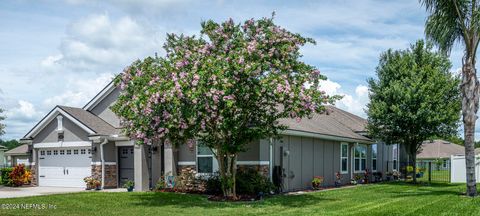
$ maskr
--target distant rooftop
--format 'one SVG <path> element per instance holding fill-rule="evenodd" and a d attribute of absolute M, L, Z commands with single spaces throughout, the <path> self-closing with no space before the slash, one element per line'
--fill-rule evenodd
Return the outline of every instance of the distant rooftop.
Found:
<path fill-rule="evenodd" d="M 420 152 L 417 155 L 417 159 L 421 159 L 442 158 L 450 158 L 450 156 L 455 155 L 464 155 L 465 153 L 464 147 L 444 140 L 428 140 L 423 142 Z"/>

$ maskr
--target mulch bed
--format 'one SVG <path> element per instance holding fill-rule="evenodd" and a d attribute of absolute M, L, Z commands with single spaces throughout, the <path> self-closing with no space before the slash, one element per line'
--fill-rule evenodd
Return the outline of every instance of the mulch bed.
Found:
<path fill-rule="evenodd" d="M 255 201 L 260 200 L 260 197 L 256 196 L 248 195 L 237 195 L 236 199 L 233 199 L 233 197 L 225 197 L 222 195 L 209 195 L 208 198 L 209 201 L 229 202 L 237 202 L 242 201 L 240 202 L 251 201 Z"/>

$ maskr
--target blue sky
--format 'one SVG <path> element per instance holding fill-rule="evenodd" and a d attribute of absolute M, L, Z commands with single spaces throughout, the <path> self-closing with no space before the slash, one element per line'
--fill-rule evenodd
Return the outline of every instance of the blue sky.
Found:
<path fill-rule="evenodd" d="M 366 79 L 374 75 L 380 53 L 390 48 L 404 49 L 417 40 L 424 38 L 423 27 L 426 15 L 417 0 L 383 1 L 362 0 L 346 1 L 240 1 L 140 0 L 136 1 L 118 0 L 91 1 L 83 0 L 66 0 L 12 1 L 0 1 L 0 107 L 5 109 L 7 129 L 3 139 L 20 138 L 40 119 L 57 104 L 81 107 L 99 91 L 117 73 L 134 60 L 158 53 L 163 54 L 162 46 L 166 33 L 198 34 L 201 21 L 210 19 L 221 21 L 231 18 L 238 22 L 248 19 L 269 16 L 275 10 L 277 23 L 290 30 L 315 39 L 318 43 L 303 48 L 304 60 L 320 69 L 329 78 L 322 86 L 329 93 L 346 95 L 336 106 L 365 117 L 364 107 L 368 100 Z M 461 48 L 455 48 L 451 56 L 453 64 L 452 71 L 457 71 L 461 63 Z"/>

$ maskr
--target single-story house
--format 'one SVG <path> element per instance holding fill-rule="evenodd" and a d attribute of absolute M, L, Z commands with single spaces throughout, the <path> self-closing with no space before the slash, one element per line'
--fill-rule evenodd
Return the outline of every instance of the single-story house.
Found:
<path fill-rule="evenodd" d="M 135 181 L 135 190 L 140 191 L 149 190 L 163 174 L 176 175 L 188 168 L 192 168 L 201 174 L 212 173 L 218 169 L 218 165 L 210 150 L 200 145 L 189 148 L 186 144 L 177 148 L 159 143 L 144 145 L 135 145 L 134 141 L 122 134 L 120 120 L 110 109 L 120 93 L 120 89 L 111 83 L 82 108 L 56 106 L 25 135 L 21 141 L 27 144 L 32 151 L 30 159 L 34 175 L 33 183 L 42 186 L 65 187 L 86 187 L 82 179 L 87 176 L 93 176 L 100 179 L 104 188 L 119 188 L 127 180 Z M 252 167 L 272 179 L 276 177 L 281 179 L 281 185 L 284 191 L 300 190 L 311 186 L 311 181 L 314 176 L 324 176 L 326 186 L 334 184 L 336 171 L 341 173 L 343 183 L 348 183 L 354 175 L 362 175 L 366 169 L 375 172 L 385 173 L 399 168 L 400 153 L 398 146 L 378 143 L 367 137 L 365 129 L 366 120 L 362 118 L 330 105 L 328 114 L 316 114 L 310 119 L 303 119 L 299 122 L 293 119 L 283 119 L 281 122 L 290 128 L 281 132 L 281 138 L 256 140 L 250 144 L 247 151 L 240 154 L 238 160 L 238 167 Z"/>
<path fill-rule="evenodd" d="M 0 168 L 6 166 L 6 158 L 4 154 L 7 149 L 5 146 L 0 145 Z"/>
<path fill-rule="evenodd" d="M 432 169 L 437 170 L 448 170 L 450 166 L 450 160 L 451 156 L 456 156 L 465 155 L 465 150 L 464 146 L 452 143 L 448 141 L 438 139 L 436 140 L 428 140 L 423 142 L 420 150 L 417 154 L 417 163 L 423 164 L 425 167 L 430 161 L 431 163 Z"/>
<path fill-rule="evenodd" d="M 7 162 L 7 166 L 15 166 L 19 164 L 31 165 L 30 164 L 31 159 L 31 155 L 30 152 L 31 148 L 28 144 L 24 144 L 3 153 L 5 155 Z"/>

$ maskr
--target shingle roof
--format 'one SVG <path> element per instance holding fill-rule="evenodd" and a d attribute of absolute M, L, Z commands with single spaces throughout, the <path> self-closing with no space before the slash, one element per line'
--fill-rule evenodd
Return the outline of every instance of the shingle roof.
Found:
<path fill-rule="evenodd" d="M 416 154 L 418 159 L 427 158 L 450 158 L 450 156 L 455 155 L 463 155 L 465 154 L 465 150 L 463 146 L 448 142 L 449 141 L 441 140 L 435 140 L 431 141 L 427 140 L 429 141 L 424 141 L 421 148 L 420 153 Z"/>
<path fill-rule="evenodd" d="M 2 149 L 6 149 L 6 147 L 2 145 L 0 145 L 0 151 Z"/>
<path fill-rule="evenodd" d="M 24 154 L 28 154 L 28 144 L 24 144 L 22 145 L 21 145 L 15 148 L 5 152 L 5 155 L 13 155 Z"/>
<path fill-rule="evenodd" d="M 298 122 L 294 119 L 281 119 L 279 123 L 289 127 L 287 129 L 321 134 L 326 135 L 348 138 L 367 141 L 371 141 L 370 139 L 357 133 L 365 131 L 366 123 L 367 123 L 365 119 L 332 106 L 327 106 L 327 112 L 323 114 L 315 114 L 310 118 L 302 118 L 300 122 Z"/>
<path fill-rule="evenodd" d="M 120 129 L 118 129 L 109 124 L 99 117 L 87 111 L 80 108 L 71 107 L 63 106 L 57 106 L 72 116 L 99 135 L 109 135 L 118 134 L 120 133 Z"/>

